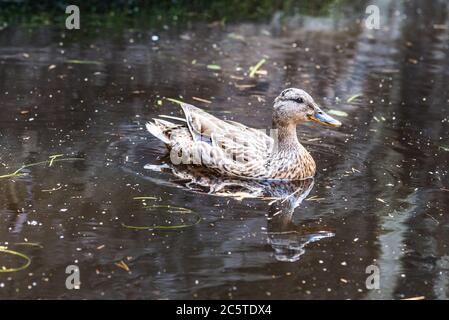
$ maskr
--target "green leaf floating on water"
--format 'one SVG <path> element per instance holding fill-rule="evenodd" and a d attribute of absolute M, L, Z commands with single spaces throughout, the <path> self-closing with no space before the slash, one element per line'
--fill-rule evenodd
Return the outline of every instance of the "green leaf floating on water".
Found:
<path fill-rule="evenodd" d="M 157 197 L 151 196 L 138 196 L 140 197 L 135 197 L 132 199 L 137 200 L 157 200 Z"/>
<path fill-rule="evenodd" d="M 138 230 L 160 230 L 181 229 L 188 228 L 200 223 L 202 219 L 200 215 L 187 208 L 174 206 L 163 204 L 153 204 L 151 205 L 144 205 L 143 208 L 148 209 L 165 209 L 167 212 L 180 214 L 185 215 L 192 215 L 196 218 L 192 223 L 188 224 L 170 225 L 162 225 L 140 226 L 129 225 L 122 223 L 123 228 Z M 133 200 L 146 200 L 146 199 L 150 200 L 155 197 L 147 196 L 140 197 L 134 197 Z"/>
<path fill-rule="evenodd" d="M 0 247 L 0 253 L 2 253 L 17 256 L 25 260 L 24 264 L 18 267 L 13 268 L 9 268 L 0 265 L 0 273 L 6 273 L 17 272 L 25 269 L 28 268 L 31 263 L 31 258 L 28 256 L 22 253 L 12 250 L 11 250 L 6 247 Z"/>
<path fill-rule="evenodd" d="M 174 103 L 181 104 L 179 105 L 184 104 L 184 102 L 180 100 L 172 98 L 167 98 L 165 99 Z"/>
<path fill-rule="evenodd" d="M 42 161 L 28 164 L 22 166 L 14 172 L 3 175 L 0 175 L 0 179 L 5 179 L 17 177 L 21 176 L 24 174 L 20 172 L 27 168 L 48 164 L 48 167 L 51 167 L 55 162 L 66 161 L 77 161 L 84 160 L 84 158 L 68 157 L 70 158 L 62 158 L 63 155 L 51 155 L 53 156 L 49 156 L 49 160 Z"/>
<path fill-rule="evenodd" d="M 356 99 L 362 96 L 362 94 L 360 93 L 356 94 L 355 94 L 349 97 L 346 102 L 349 103 L 350 103 Z"/>
<path fill-rule="evenodd" d="M 64 61 L 66 62 L 64 63 L 75 64 L 91 64 L 98 65 L 102 64 L 102 62 L 91 60 L 81 60 L 73 59 L 69 59 Z"/>
<path fill-rule="evenodd" d="M 201 222 L 202 219 L 200 215 L 196 214 L 194 214 L 195 218 L 195 221 L 190 224 L 169 225 L 164 225 L 144 226 L 137 226 L 129 225 L 122 223 L 123 227 L 128 229 L 143 230 L 172 230 L 188 228 L 193 226 Z"/>
<path fill-rule="evenodd" d="M 209 64 L 208 66 L 207 64 L 207 69 L 212 70 L 217 70 L 215 71 L 221 70 L 221 66 L 219 65 L 213 64 Z"/>
<path fill-rule="evenodd" d="M 251 77 L 251 79 L 266 61 L 266 59 L 262 59 L 254 66 L 252 66 L 249 68 L 250 72 L 249 77 Z"/>
<path fill-rule="evenodd" d="M 328 113 L 333 115 L 343 117 L 347 117 L 348 115 L 349 114 L 343 111 L 337 110 L 335 110 L 332 109 L 328 111 Z"/>

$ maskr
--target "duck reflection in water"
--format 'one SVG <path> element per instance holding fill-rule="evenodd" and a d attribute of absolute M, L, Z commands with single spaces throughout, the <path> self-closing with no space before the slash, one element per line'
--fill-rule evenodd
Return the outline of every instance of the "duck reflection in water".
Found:
<path fill-rule="evenodd" d="M 164 165 L 145 165 L 146 169 L 173 173 L 178 178 L 168 182 L 157 179 L 157 183 L 168 184 L 176 184 L 195 192 L 203 192 L 219 196 L 231 197 L 240 200 L 247 198 L 260 199 L 268 202 L 267 233 L 267 241 L 274 250 L 275 258 L 279 261 L 293 262 L 298 261 L 305 252 L 306 247 L 309 243 L 335 236 L 333 232 L 316 227 L 306 227 L 307 221 L 293 222 L 295 210 L 307 197 L 313 188 L 314 184 L 314 178 L 293 181 L 277 180 L 255 180 L 233 179 L 213 175 L 200 169 L 187 166 Z"/>

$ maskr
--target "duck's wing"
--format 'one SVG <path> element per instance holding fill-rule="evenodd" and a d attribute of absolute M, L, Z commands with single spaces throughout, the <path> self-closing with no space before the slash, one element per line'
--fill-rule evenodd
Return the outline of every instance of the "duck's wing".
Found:
<path fill-rule="evenodd" d="M 154 119 L 154 123 L 147 124 L 148 130 L 154 135 L 167 144 L 172 151 L 171 155 L 183 155 L 176 161 L 189 161 L 194 164 L 209 168 L 226 175 L 245 177 L 257 177 L 265 175 L 264 166 L 273 146 L 273 139 L 261 131 L 233 121 L 222 120 L 190 104 L 182 103 L 181 107 L 185 115 L 185 122 L 178 118 L 173 120 L 181 120 L 179 125 L 164 120 Z"/>
<path fill-rule="evenodd" d="M 273 145 L 273 139 L 265 134 L 263 130 L 255 129 L 234 121 L 228 120 L 222 120 L 192 105 L 186 104 L 182 104 L 181 106 L 186 116 L 187 124 L 190 132 L 194 141 L 203 141 L 234 155 L 234 157 L 241 157 L 247 160 L 252 158 L 254 159 L 265 158 L 270 151 Z"/>

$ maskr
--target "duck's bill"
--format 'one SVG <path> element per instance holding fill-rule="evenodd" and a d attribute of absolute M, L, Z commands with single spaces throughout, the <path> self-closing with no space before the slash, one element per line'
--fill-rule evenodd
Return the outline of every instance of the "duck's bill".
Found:
<path fill-rule="evenodd" d="M 343 124 L 341 122 L 335 119 L 321 110 L 317 110 L 312 116 L 309 116 L 309 119 L 316 122 L 326 125 L 330 126 L 337 127 L 341 126 Z"/>

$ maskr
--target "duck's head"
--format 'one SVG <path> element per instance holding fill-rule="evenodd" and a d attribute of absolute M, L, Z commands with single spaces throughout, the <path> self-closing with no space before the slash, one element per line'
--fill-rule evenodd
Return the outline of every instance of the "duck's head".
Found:
<path fill-rule="evenodd" d="M 274 100 L 274 114 L 273 121 L 279 125 L 297 124 L 309 121 L 314 121 L 323 124 L 336 127 L 341 126 L 341 122 L 333 118 L 320 109 L 318 105 L 308 93 L 303 90 L 296 88 L 289 88 L 282 91 L 280 95 Z"/>

